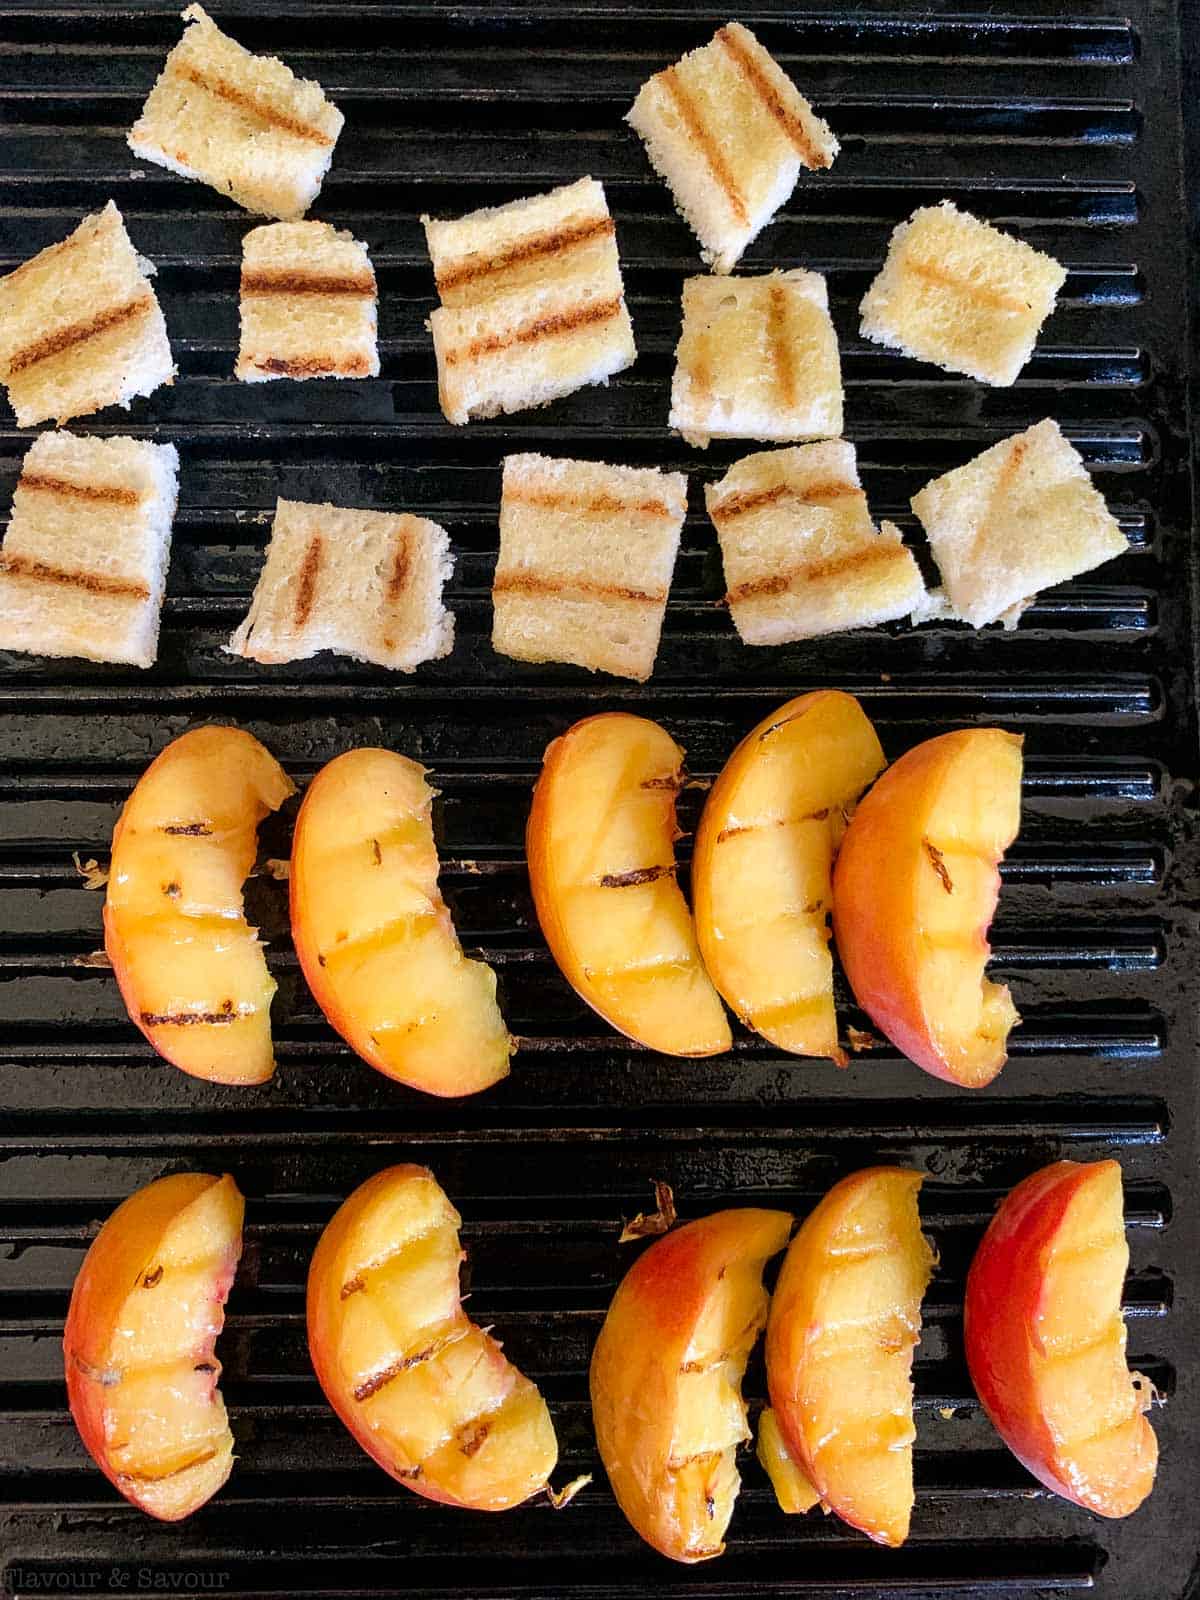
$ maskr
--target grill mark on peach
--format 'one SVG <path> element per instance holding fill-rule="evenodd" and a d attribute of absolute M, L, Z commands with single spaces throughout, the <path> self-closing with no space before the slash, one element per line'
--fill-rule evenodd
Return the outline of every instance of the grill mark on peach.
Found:
<path fill-rule="evenodd" d="M 676 68 L 672 65 L 659 74 L 659 81 L 666 90 L 687 130 L 724 195 L 735 220 L 744 228 L 750 225 L 745 202 L 718 144 L 704 123 L 699 111 L 681 82 Z"/>
<path fill-rule="evenodd" d="M 240 282 L 241 296 L 331 296 L 365 298 L 374 298 L 378 289 L 374 274 L 338 275 L 306 274 L 287 270 L 273 271 L 259 270 L 242 271 Z"/>
<path fill-rule="evenodd" d="M 144 1275 L 142 1279 L 142 1287 L 146 1289 L 151 1289 L 157 1286 L 162 1279 L 164 1270 L 163 1266 L 160 1264 L 152 1271 Z"/>
<path fill-rule="evenodd" d="M 918 277 L 938 286 L 950 289 L 989 308 L 1017 313 L 1027 313 L 1032 309 L 1031 304 L 1014 296 L 955 274 L 936 264 L 909 257 L 903 261 L 903 267 Z"/>
<path fill-rule="evenodd" d="M 614 235 L 615 226 L 610 216 L 592 219 L 526 239 L 485 261 L 466 261 L 435 274 L 439 294 L 444 294 L 467 283 L 502 272 L 511 267 L 542 257 L 564 253 L 597 237 Z"/>
<path fill-rule="evenodd" d="M 649 778 L 642 781 L 639 787 L 650 790 L 665 790 L 677 793 L 683 789 L 685 782 L 684 775 L 680 772 L 674 774 Z"/>
<path fill-rule="evenodd" d="M 213 830 L 211 824 L 201 821 L 182 824 L 167 824 L 163 826 L 161 831 L 168 835 L 183 837 L 212 837 Z"/>
<path fill-rule="evenodd" d="M 100 313 L 85 321 L 75 323 L 49 334 L 14 354 L 8 364 L 9 375 L 14 376 L 52 357 L 63 353 L 135 318 L 150 313 L 155 303 L 152 294 L 146 293 L 131 301 Z"/>
<path fill-rule="evenodd" d="M 506 487 L 503 493 L 503 502 L 534 506 L 576 514 L 584 513 L 624 515 L 629 514 L 644 514 L 666 519 L 677 515 L 664 501 L 653 499 L 630 501 L 605 493 L 588 496 L 581 496 L 557 490 L 519 487 Z"/>
<path fill-rule="evenodd" d="M 309 544 L 298 577 L 294 624 L 299 629 L 305 626 L 311 614 L 315 599 L 322 552 L 321 535 L 314 535 Z"/>
<path fill-rule="evenodd" d="M 111 578 L 106 575 L 63 570 L 28 557 L 0 554 L 0 572 L 19 578 L 77 588 L 93 594 L 145 602 L 150 599 L 150 591 L 146 584 Z"/>
<path fill-rule="evenodd" d="M 726 595 L 726 603 L 733 604 L 780 595 L 804 583 L 842 576 L 849 572 L 892 562 L 902 547 L 888 542 L 880 548 L 869 548 L 839 559 L 807 565 L 787 573 L 759 579 L 737 586 Z"/>
<path fill-rule="evenodd" d="M 369 359 L 361 353 L 347 358 L 341 358 L 330 355 L 322 355 L 301 358 L 247 357 L 245 364 L 255 371 L 302 379 L 325 376 L 353 377 L 369 375 Z"/>
<path fill-rule="evenodd" d="M 616 297 L 539 318 L 508 333 L 485 336 L 462 348 L 447 350 L 442 358 L 447 367 L 508 349 L 515 345 L 528 344 L 610 320 L 619 314 L 623 306 L 623 296 Z"/>
<path fill-rule="evenodd" d="M 829 816 L 829 808 L 823 808 L 797 818 L 783 817 L 773 819 L 769 822 L 734 825 L 722 829 L 718 832 L 716 842 L 720 843 L 730 838 L 772 827 L 780 827 L 793 825 L 808 821 L 823 821 Z M 776 731 L 772 729 L 766 732 Z"/>
<path fill-rule="evenodd" d="M 737 68 L 751 86 L 761 103 L 789 139 L 804 165 L 811 170 L 828 169 L 833 158 L 815 146 L 801 120 L 785 103 L 757 60 L 727 26 L 718 30 L 716 37 Z"/>
<path fill-rule="evenodd" d="M 142 1471 L 130 1471 L 118 1472 L 117 1476 L 120 1481 L 130 1483 L 159 1483 L 166 1482 L 209 1462 L 217 1456 L 217 1449 L 209 1449 L 198 1454 L 179 1466 L 164 1473 L 158 1473 Z"/>
<path fill-rule="evenodd" d="M 144 497 L 135 490 L 123 486 L 79 484 L 53 476 L 35 473 L 23 473 L 16 486 L 18 490 L 25 492 L 42 492 L 93 502 L 138 506 Z"/>
<path fill-rule="evenodd" d="M 372 1397 L 403 1373 L 429 1360 L 439 1350 L 439 1345 L 435 1343 L 411 1356 L 402 1358 L 386 1367 L 366 1381 L 356 1386 L 353 1392 L 356 1401 L 362 1402 Z"/>
<path fill-rule="evenodd" d="M 600 886 L 606 888 L 620 888 L 638 886 L 655 882 L 674 873 L 675 869 L 674 865 L 656 865 L 648 867 L 639 868 L 616 874 L 605 874 L 600 879 Z"/>
<path fill-rule="evenodd" d="M 459 1446 L 461 1451 L 466 1457 L 470 1458 L 477 1454 L 489 1435 L 491 1426 L 487 1421 L 468 1425 L 467 1429 L 460 1431 L 459 1440 Z"/>
<path fill-rule="evenodd" d="M 336 137 L 264 102 L 218 77 L 208 75 L 188 64 L 174 66 L 172 76 L 180 77 L 222 100 L 253 116 L 268 126 L 329 149 L 336 143 Z"/>
<path fill-rule="evenodd" d="M 953 883 L 942 853 L 929 839 L 925 838 L 922 842 L 931 864 L 941 882 L 944 889 L 948 894 L 953 893 Z"/>
<path fill-rule="evenodd" d="M 199 1012 L 155 1013 L 144 1011 L 140 1013 L 140 1020 L 146 1027 L 177 1026 L 218 1025 L 231 1024 L 237 1020 L 237 1014 L 232 1000 L 225 1000 L 219 1012 Z"/>
<path fill-rule="evenodd" d="M 839 480 L 830 480 L 803 487 L 781 483 L 769 488 L 734 495 L 714 506 L 710 512 L 713 519 L 729 520 L 759 508 L 786 500 L 794 501 L 800 504 L 824 504 L 843 498 L 866 499 L 865 492 L 854 484 Z"/>
<path fill-rule="evenodd" d="M 493 592 L 515 592 L 540 595 L 574 593 L 602 599 L 612 599 L 649 604 L 664 604 L 667 598 L 666 590 L 648 592 L 617 585 L 610 585 L 579 578 L 546 578 L 530 573 L 498 574 L 493 581 Z"/>

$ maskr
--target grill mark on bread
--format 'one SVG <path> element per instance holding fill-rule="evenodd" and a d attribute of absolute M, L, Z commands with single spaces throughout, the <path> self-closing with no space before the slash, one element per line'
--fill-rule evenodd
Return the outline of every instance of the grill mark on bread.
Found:
<path fill-rule="evenodd" d="M 496 574 L 493 584 L 493 592 L 514 592 L 535 595 L 553 595 L 573 592 L 598 599 L 610 599 L 656 605 L 666 602 L 667 592 L 663 590 L 649 592 L 618 585 L 611 585 L 581 578 L 563 578 L 543 577 L 534 573 Z"/>
<path fill-rule="evenodd" d="M 302 120 L 263 102 L 254 96 L 218 77 L 210 76 L 187 64 L 174 64 L 172 76 L 180 77 L 222 100 L 253 116 L 268 126 L 325 148 L 332 148 L 337 138 Z"/>
<path fill-rule="evenodd" d="M 1024 314 L 1029 312 L 1032 308 L 1030 303 L 989 286 L 955 274 L 936 264 L 909 257 L 902 261 L 902 267 L 923 279 L 940 287 L 949 288 L 992 309 Z"/>
<path fill-rule="evenodd" d="M 977 527 L 973 541 L 961 561 L 962 571 L 969 572 L 973 568 L 980 552 L 988 540 L 995 515 L 1010 487 L 1027 454 L 1029 442 L 1025 435 L 1019 435 L 1013 440 L 1011 449 L 1003 461 Z"/>
<path fill-rule="evenodd" d="M 297 273 L 293 271 L 243 270 L 240 281 L 241 296 L 294 296 L 317 295 L 375 298 L 377 290 L 374 274 L 346 275 L 341 276 Z"/>
<path fill-rule="evenodd" d="M 282 376 L 298 378 L 329 376 L 369 376 L 369 360 L 364 354 L 356 354 L 347 358 L 341 358 L 331 355 L 299 358 L 253 357 L 244 358 L 244 364 L 256 371 Z"/>
<path fill-rule="evenodd" d="M 868 548 L 840 558 L 799 567 L 789 572 L 755 580 L 737 586 L 724 597 L 729 604 L 780 595 L 804 583 L 837 577 L 894 559 L 900 547 L 894 544 L 881 542 L 881 548 Z"/>
<path fill-rule="evenodd" d="M 842 498 L 865 499 L 865 493 L 860 487 L 842 480 L 830 480 L 803 487 L 782 483 L 761 490 L 736 493 L 713 507 L 710 513 L 714 520 L 719 518 L 728 520 L 765 506 L 784 500 L 792 500 L 802 504 L 823 504 Z"/>
<path fill-rule="evenodd" d="M 786 294 L 781 284 L 771 284 L 769 292 L 767 327 L 769 358 L 774 372 L 777 391 L 782 406 L 788 410 L 794 409 L 796 402 L 796 373 L 788 337 L 788 308 Z"/>
<path fill-rule="evenodd" d="M 411 550 L 406 530 L 402 528 L 398 533 L 392 566 L 388 581 L 385 598 L 387 606 L 395 606 L 402 597 L 409 577 L 411 562 Z"/>
<path fill-rule="evenodd" d="M 96 502 L 136 506 L 142 503 L 143 496 L 134 489 L 117 485 L 99 485 L 81 484 L 53 476 L 36 473 L 22 473 L 16 486 L 18 490 L 49 493 Z"/>
<path fill-rule="evenodd" d="M 637 514 L 656 516 L 664 519 L 673 517 L 675 513 L 664 501 L 652 499 L 629 501 L 606 493 L 584 496 L 558 490 L 506 486 L 502 498 L 507 502 L 577 513 L 610 514 L 616 515 Z"/>
<path fill-rule="evenodd" d="M 195 1012 L 155 1013 L 143 1011 L 139 1014 L 141 1023 L 148 1027 L 174 1026 L 213 1025 L 232 1024 L 238 1017 L 232 1000 L 226 999 L 219 1012 Z"/>
<path fill-rule="evenodd" d="M 659 865 L 633 869 L 619 873 L 603 875 L 600 879 L 600 888 L 619 888 L 639 886 L 655 882 L 674 873 L 675 869 L 674 865 Z"/>
<path fill-rule="evenodd" d="M 542 257 L 562 254 L 597 237 L 615 235 L 615 224 L 610 216 L 589 220 L 528 238 L 485 260 L 469 260 L 440 272 L 434 271 L 438 292 L 444 294 L 466 284 Z"/>
<path fill-rule="evenodd" d="M 28 557 L 0 553 L 0 572 L 16 577 L 82 589 L 89 593 L 144 602 L 150 600 L 150 589 L 144 583 L 111 578 L 106 575 L 60 569 Z"/>
<path fill-rule="evenodd" d="M 750 225 L 745 202 L 717 142 L 705 124 L 697 108 L 680 81 L 676 67 L 672 66 L 659 73 L 659 81 L 666 90 L 694 143 L 699 149 L 710 171 L 724 194 L 736 221 L 744 228 Z"/>
<path fill-rule="evenodd" d="M 727 25 L 718 30 L 715 36 L 756 94 L 761 103 L 789 139 L 804 165 L 810 169 L 827 169 L 833 159 L 815 146 L 802 121 L 785 103 L 757 60 Z"/>
<path fill-rule="evenodd" d="M 534 321 L 520 326 L 507 333 L 483 337 L 462 348 L 448 350 L 443 357 L 446 367 L 507 349 L 514 345 L 535 343 L 543 338 L 570 332 L 611 319 L 619 314 L 623 306 L 623 296 L 616 296 L 603 301 L 587 304 L 539 318 Z"/>
<path fill-rule="evenodd" d="M 297 629 L 305 627 L 313 608 L 322 554 L 322 541 L 320 535 L 314 535 L 309 544 L 298 577 L 294 624 Z"/>
<path fill-rule="evenodd" d="M 94 338 L 124 323 L 151 311 L 155 304 L 153 293 L 144 293 L 133 300 L 103 312 L 87 320 L 72 324 L 48 334 L 13 355 L 8 364 L 9 375 L 15 375 Z"/>

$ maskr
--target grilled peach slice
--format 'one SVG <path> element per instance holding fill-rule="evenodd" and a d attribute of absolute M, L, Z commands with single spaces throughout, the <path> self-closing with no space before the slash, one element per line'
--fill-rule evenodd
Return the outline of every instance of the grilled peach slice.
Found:
<path fill-rule="evenodd" d="M 803 1514 L 821 1502 L 820 1498 L 788 1449 L 774 1411 L 769 1406 L 761 1413 L 756 1444 L 756 1453 L 771 1482 L 779 1508 L 787 1514 Z"/>
<path fill-rule="evenodd" d="M 663 1555 L 690 1564 L 720 1555 L 739 1486 L 734 1452 L 750 1435 L 740 1385 L 750 1352 L 767 1316 L 767 1295 L 761 1280 L 765 1262 L 785 1246 L 793 1219 L 785 1212 L 749 1208 L 722 1211 L 667 1233 L 642 1254 L 619 1285 L 600 1333 L 591 1362 L 590 1386 L 597 1443 L 615 1496 L 636 1532 Z"/>
<path fill-rule="evenodd" d="M 987 934 L 999 893 L 998 861 L 1016 836 L 1020 821 L 1021 739 L 997 728 L 951 732 L 912 748 L 885 772 L 855 812 L 841 845 L 834 874 L 834 931 L 839 954 L 857 1001 L 892 1043 L 926 1072 L 968 1088 L 990 1083 L 1005 1064 L 1008 1034 L 1019 1018 L 1007 988 L 983 976 L 990 953 Z"/>
<path fill-rule="evenodd" d="M 767 1378 L 771 1401 L 788 1451 L 825 1506 L 881 1544 L 899 1546 L 907 1536 L 913 1500 L 912 1446 L 915 1436 L 910 1368 L 921 1325 L 920 1306 L 935 1260 L 921 1229 L 916 1200 L 922 1177 L 913 1171 L 883 1167 L 858 1171 L 835 1185 L 802 1224 L 786 1255 L 772 1301 L 766 1341 Z"/>
<path fill-rule="evenodd" d="M 970 1373 L 981 1402 L 1006 1444 L 1033 1475 L 1055 1492 L 1105 1517 L 1124 1517 L 1136 1509 L 1154 1486 L 1158 1441 L 1145 1415 L 1154 1394 L 1149 1381 L 1128 1371 L 1125 1358 L 1126 1332 L 1119 1304 L 1129 1256 L 1124 1230 L 1121 1173 L 1116 1160 L 1089 1164 L 1062 1161 L 1032 1174 L 1009 1193 L 986 1231 L 969 1271 L 965 1303 L 965 1344 Z"/>
<path fill-rule="evenodd" d="M 386 750 L 366 748 L 345 753 L 323 768 L 306 792 L 295 828 L 290 877 L 291 920 L 295 948 L 313 995 L 333 1026 L 363 1059 L 387 1076 L 440 1096 L 463 1096 L 486 1088 L 507 1075 L 513 1044 L 496 1003 L 496 975 L 485 963 L 466 959 L 438 886 L 438 860 L 431 815 L 434 794 L 419 763 Z"/>
<path fill-rule="evenodd" d="M 545 1486 L 557 1460 L 557 1442 L 548 1410 L 536 1387 L 505 1358 L 498 1343 L 468 1319 L 460 1301 L 460 1217 L 429 1170 L 416 1165 L 400 1165 L 383 1171 L 359 1187 L 339 1209 L 320 1238 L 309 1272 L 307 1303 L 309 1345 L 315 1371 L 332 1407 L 364 1450 L 393 1477 L 427 1498 L 466 1508 L 496 1511 L 515 1506 Z"/>
<path fill-rule="evenodd" d="M 675 878 L 676 796 L 682 785 L 683 750 L 654 722 L 624 713 L 608 713 L 580 721 L 548 747 L 535 791 L 527 831 L 527 854 L 533 897 L 544 936 L 561 971 L 582 999 L 619 1031 L 656 1051 L 679 1056 L 706 1056 L 730 1049 L 732 1040 L 722 1004 L 703 967 L 689 910 Z"/>
<path fill-rule="evenodd" d="M 742 1021 L 778 1047 L 796 1054 L 847 1061 L 838 1041 L 828 923 L 832 900 L 831 873 L 834 856 L 855 803 L 886 762 L 874 729 L 856 699 L 841 691 L 818 691 L 791 701 L 761 723 L 737 746 L 710 792 L 697 835 L 691 880 L 697 934 L 702 957 L 716 988 Z"/>
<path fill-rule="evenodd" d="M 243 1200 L 232 1178 L 187 1173 L 158 1180 L 124 1201 L 105 1223 L 89 1249 L 74 1286 L 63 1341 L 68 1399 L 81 1439 L 100 1468 L 127 1500 L 156 1518 L 175 1522 L 203 1505 L 226 1482 L 233 1464 L 233 1439 L 217 1384 L 221 1369 L 213 1350 L 241 1250 Z"/>
<path fill-rule="evenodd" d="M 269 1010 L 275 989 L 257 935 L 244 916 L 242 885 L 255 860 L 257 825 L 295 790 L 271 754 L 249 732 L 213 725 L 182 735 L 159 755 L 137 783 L 115 827 L 104 917 L 106 949 L 131 1018 L 162 1057 L 193 1076 L 230 1084 L 257 1084 L 271 1078 L 275 1068 Z"/>

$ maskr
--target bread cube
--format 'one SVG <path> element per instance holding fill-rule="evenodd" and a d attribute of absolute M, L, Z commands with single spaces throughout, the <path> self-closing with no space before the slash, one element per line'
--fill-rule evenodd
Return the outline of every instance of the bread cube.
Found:
<path fill-rule="evenodd" d="M 181 15 L 189 25 L 169 55 L 128 138 L 129 147 L 142 158 L 211 186 L 251 212 L 287 220 L 301 219 L 317 197 L 345 119 L 316 82 L 300 79 L 277 58 L 254 55 L 222 32 L 198 4 L 190 4 Z"/>
<path fill-rule="evenodd" d="M 283 379 L 370 377 L 378 374 L 376 279 L 365 245 L 344 232 L 318 221 L 268 224 L 251 230 L 244 239 L 240 292 L 241 339 L 235 373 L 242 381 L 252 383 Z"/>
<path fill-rule="evenodd" d="M 54 419 L 58 423 L 114 405 L 128 406 L 133 397 L 148 395 L 173 379 L 175 370 L 162 313 L 149 279 L 155 268 L 136 254 L 116 205 L 110 201 L 100 212 L 87 216 L 69 237 L 45 249 L 0 280 L 0 374 L 20 427 Z"/>
<path fill-rule="evenodd" d="M 757 453 L 741 459 L 719 481 L 706 487 L 706 502 L 719 539 L 732 618 L 742 641 L 753 646 L 779 644 L 873 625 L 907 616 L 920 606 L 926 592 L 917 564 L 891 523 L 875 529 L 859 479 L 853 445 L 843 440 L 829 440 L 793 448 Z"/>
<path fill-rule="evenodd" d="M 1037 337 L 1067 276 L 1064 268 L 1051 257 L 946 203 L 919 209 L 893 232 L 884 266 L 861 303 L 862 337 L 993 386 L 1011 386 L 1032 354 Z"/>
<path fill-rule="evenodd" d="M 0 649 L 148 667 L 155 662 L 177 491 L 178 457 L 175 447 L 122 437 L 86 438 L 50 431 L 39 436 L 25 456 L 14 496 L 11 517 L 0 551 Z"/>
<path fill-rule="evenodd" d="M 403 672 L 412 672 L 421 663 L 448 655 L 453 646 L 454 620 L 442 604 L 442 589 L 454 567 L 449 538 L 442 526 L 419 517 L 279 499 L 270 542 L 248 614 L 228 643 L 229 652 L 269 665 L 295 661 L 327 651 Z"/>
<path fill-rule="evenodd" d="M 636 355 L 622 281 L 613 225 L 601 183 L 585 178 L 549 193 L 448 221 L 423 218 L 441 304 L 429 318 L 438 366 L 439 398 L 444 414 L 453 425 L 543 405 L 590 384 L 602 383 L 631 364 Z"/>
<path fill-rule="evenodd" d="M 1125 552 L 1129 546 L 1078 454 L 1052 419 L 1045 419 L 1026 431 L 998 443 L 964 465 L 930 482 L 911 500 L 912 507 L 925 530 L 954 614 L 978 628 L 1000 619 L 1012 626 L 1020 612 L 1012 610 L 1044 589 L 1075 576 Z"/>
<path fill-rule="evenodd" d="M 761 276 L 734 278 L 693 277 L 684 282 L 683 321 L 672 384 L 669 422 L 690 443 L 704 449 L 712 438 L 750 438 L 781 443 L 839 436 L 843 423 L 843 396 L 837 339 L 829 313 L 826 281 L 820 274 L 798 269 Z"/>
<path fill-rule="evenodd" d="M 500 514 L 500 548 L 493 589 L 494 610 L 493 647 L 501 654 L 530 662 L 559 661 L 644 682 L 653 670 L 686 509 L 687 484 L 685 475 L 522 453 L 505 457 Z"/>
<path fill-rule="evenodd" d="M 643 140 L 651 164 L 669 185 L 677 207 L 700 241 L 703 259 L 718 273 L 729 273 L 745 249 L 791 195 L 801 169 L 829 168 L 840 149 L 833 133 L 749 29 L 733 21 L 717 31 L 710 43 L 689 53 L 643 85 L 626 119 Z"/>

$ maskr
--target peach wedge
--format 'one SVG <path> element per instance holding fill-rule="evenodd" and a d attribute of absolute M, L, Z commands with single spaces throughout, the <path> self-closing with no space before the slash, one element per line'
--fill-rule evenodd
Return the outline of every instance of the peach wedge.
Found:
<path fill-rule="evenodd" d="M 468 1319 L 460 1299 L 460 1217 L 429 1170 L 403 1164 L 381 1172 L 358 1188 L 342 1205 L 323 1232 L 309 1270 L 307 1302 L 308 1336 L 314 1369 L 331 1406 L 364 1450 L 392 1476 L 426 1498 L 470 1509 L 497 1511 L 513 1507 L 545 1487 L 557 1460 L 557 1442 L 548 1410 L 536 1387 L 505 1358 L 498 1342 Z"/>
<path fill-rule="evenodd" d="M 542 931 L 560 969 L 581 998 L 616 1029 L 653 1050 L 676 1056 L 706 1056 L 730 1049 L 732 1040 L 723 1006 L 703 967 L 688 906 L 675 877 L 676 796 L 683 783 L 683 750 L 654 722 L 624 713 L 607 713 L 577 723 L 547 748 L 527 827 L 527 857 L 534 900 Z"/>
<path fill-rule="evenodd" d="M 258 1084 L 272 1077 L 275 1065 L 270 1026 L 270 1005 L 276 986 L 267 969 L 263 949 L 244 915 L 242 885 L 255 860 L 257 825 L 294 792 L 294 786 L 268 751 L 249 732 L 211 725 L 186 733 L 165 748 L 138 781 L 115 827 L 104 917 L 106 949 L 131 1018 L 163 1057 L 192 1076 L 230 1084 Z"/>
<path fill-rule="evenodd" d="M 160 1520 L 177 1521 L 203 1505 L 228 1479 L 233 1463 L 233 1439 L 217 1384 L 221 1368 L 213 1351 L 241 1250 L 243 1200 L 232 1178 L 187 1173 L 158 1180 L 125 1200 L 109 1218 L 90 1247 L 74 1285 L 63 1341 L 68 1399 L 79 1433 L 98 1466 L 127 1500 Z"/>
<path fill-rule="evenodd" d="M 846 1061 L 838 1040 L 829 939 L 832 864 L 849 816 L 860 796 L 886 763 L 878 738 L 857 700 L 841 691 L 818 691 L 791 701 L 754 728 L 733 752 L 710 792 L 697 834 L 691 881 L 697 935 L 705 966 L 719 992 L 742 1021 L 776 1046 L 796 1054 Z"/>
<path fill-rule="evenodd" d="M 487 964 L 466 958 L 438 886 L 439 865 L 432 824 L 433 791 L 420 764 L 385 749 L 363 748 L 346 753 L 323 767 L 306 792 L 295 830 L 290 873 L 291 920 L 295 948 L 312 993 L 331 1024 L 363 1059 L 387 1076 L 438 1096 L 463 1096 L 483 1090 L 507 1075 L 513 1044 L 496 1002 L 496 976 Z"/>

